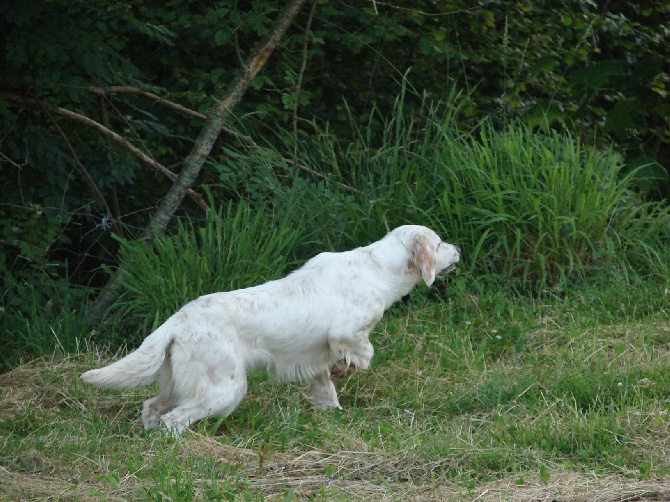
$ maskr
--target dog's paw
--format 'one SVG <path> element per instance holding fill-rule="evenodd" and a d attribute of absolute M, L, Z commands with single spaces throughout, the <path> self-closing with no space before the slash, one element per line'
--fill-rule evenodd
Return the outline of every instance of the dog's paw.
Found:
<path fill-rule="evenodd" d="M 347 365 L 345 361 L 341 360 L 334 364 L 331 370 L 331 380 L 337 380 L 344 379 L 350 377 L 357 369 L 355 365 L 351 364 Z"/>
<path fill-rule="evenodd" d="M 154 430 L 159 428 L 161 423 L 159 415 L 155 415 L 143 416 L 142 419 L 145 430 Z"/>

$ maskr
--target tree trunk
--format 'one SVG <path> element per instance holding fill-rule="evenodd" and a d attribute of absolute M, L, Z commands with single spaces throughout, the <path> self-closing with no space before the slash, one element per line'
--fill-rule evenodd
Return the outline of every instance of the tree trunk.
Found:
<path fill-rule="evenodd" d="M 143 240 L 150 242 L 155 238 L 156 234 L 164 231 L 186 194 L 197 177 L 228 117 L 241 98 L 252 81 L 264 66 L 283 35 L 299 12 L 305 0 L 289 0 L 271 28 L 267 37 L 261 42 L 223 94 L 221 101 L 210 109 L 205 122 L 191 152 L 183 162 L 183 166 L 173 185 L 161 201 L 151 221 L 144 232 Z M 114 276 L 103 289 L 89 309 L 88 316 L 89 322 L 96 324 L 118 296 L 124 272 L 123 268 L 119 268 Z"/>

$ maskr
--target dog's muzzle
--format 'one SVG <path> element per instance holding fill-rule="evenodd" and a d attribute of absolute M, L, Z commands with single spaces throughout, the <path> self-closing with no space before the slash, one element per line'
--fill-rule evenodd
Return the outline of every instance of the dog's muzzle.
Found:
<path fill-rule="evenodd" d="M 456 264 L 455 263 L 438 272 L 437 276 L 441 277 L 446 274 L 452 271 L 456 268 Z"/>

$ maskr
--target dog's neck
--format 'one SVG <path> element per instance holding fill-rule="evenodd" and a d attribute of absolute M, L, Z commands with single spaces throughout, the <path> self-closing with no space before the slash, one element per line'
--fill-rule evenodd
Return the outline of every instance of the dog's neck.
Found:
<path fill-rule="evenodd" d="M 407 256 L 393 251 L 393 247 L 384 239 L 368 247 L 371 259 L 376 266 L 389 273 L 380 274 L 380 281 L 378 285 L 380 292 L 384 297 L 387 308 L 393 303 L 409 293 L 413 288 L 421 279 L 421 274 L 411 266 Z"/>

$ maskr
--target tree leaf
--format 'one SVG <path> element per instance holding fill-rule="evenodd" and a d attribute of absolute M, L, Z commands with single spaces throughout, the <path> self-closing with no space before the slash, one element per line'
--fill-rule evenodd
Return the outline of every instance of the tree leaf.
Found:
<path fill-rule="evenodd" d="M 217 46 L 221 46 L 227 43 L 230 39 L 232 35 L 232 33 L 227 29 L 221 29 L 223 30 L 218 30 L 215 34 L 214 39 Z"/>
<path fill-rule="evenodd" d="M 625 99 L 620 101 L 608 112 L 606 122 L 604 127 L 604 131 L 609 133 L 620 134 L 630 129 L 640 128 L 645 126 L 645 122 L 644 117 L 648 114 L 636 99 Z"/>
<path fill-rule="evenodd" d="M 607 84 L 610 77 L 614 75 L 620 75 L 624 74 L 624 68 L 623 61 L 617 60 L 608 60 L 594 63 L 574 71 L 568 75 L 568 82 L 572 87 L 581 92 L 589 90 L 597 91 L 603 88 Z"/>

